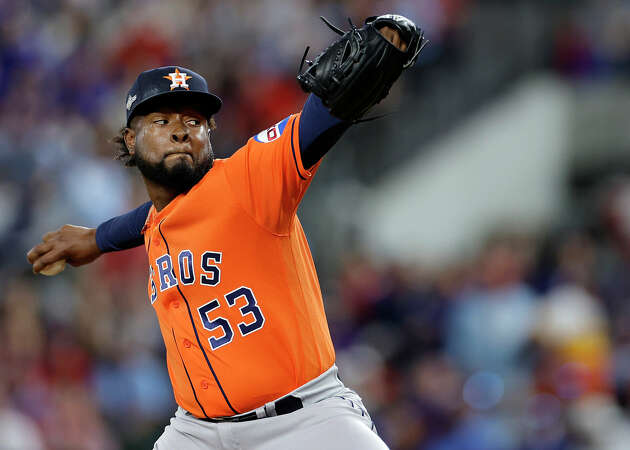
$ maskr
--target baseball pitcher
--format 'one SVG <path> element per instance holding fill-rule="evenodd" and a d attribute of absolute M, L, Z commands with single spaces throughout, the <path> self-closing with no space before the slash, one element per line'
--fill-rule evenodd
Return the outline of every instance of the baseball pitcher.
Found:
<path fill-rule="evenodd" d="M 144 244 L 149 260 L 148 296 L 157 316 L 166 348 L 168 370 L 178 408 L 154 449 L 372 449 L 385 448 L 359 396 L 340 381 L 316 272 L 306 238 L 295 212 L 325 154 L 344 132 L 385 96 L 404 68 L 412 66 L 426 42 L 420 29 L 409 20 L 396 14 L 369 18 L 363 27 L 344 32 L 326 22 L 342 36 L 298 74 L 298 82 L 310 95 L 301 111 L 258 133 L 229 158 L 215 160 L 208 136 L 222 100 L 208 91 L 205 79 L 190 69 L 175 65 L 141 72 L 125 99 L 126 123 L 118 139 L 118 159 L 139 169 L 151 201 L 131 212 L 105 222 L 95 229 L 67 225 L 47 235 L 27 254 L 35 272 L 53 274 L 63 268 L 64 262 L 77 266 L 91 262 L 103 253 Z"/>

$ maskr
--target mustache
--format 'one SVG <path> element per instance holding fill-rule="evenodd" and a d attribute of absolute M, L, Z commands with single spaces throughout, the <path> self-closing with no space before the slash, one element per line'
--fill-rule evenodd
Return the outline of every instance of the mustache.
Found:
<path fill-rule="evenodd" d="M 192 154 L 190 151 L 186 150 L 173 150 L 165 153 L 163 159 L 164 159 L 168 156 L 175 154 L 186 154 L 190 156 L 194 159 Z"/>

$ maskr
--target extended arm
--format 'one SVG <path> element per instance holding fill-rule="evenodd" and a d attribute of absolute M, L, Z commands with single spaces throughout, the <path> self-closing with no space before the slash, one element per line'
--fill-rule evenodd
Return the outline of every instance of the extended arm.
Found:
<path fill-rule="evenodd" d="M 135 209 L 123 215 L 115 217 L 99 225 L 96 231 L 95 236 L 96 244 L 102 252 L 117 251 L 132 248 L 143 244 L 143 237 L 141 233 L 151 206 L 151 201 L 146 203 Z"/>
<path fill-rule="evenodd" d="M 96 229 L 67 225 L 45 235 L 41 243 L 29 251 L 26 258 L 33 266 L 33 272 L 38 273 L 46 266 L 64 258 L 70 264 L 76 266 L 91 262 L 103 253 L 132 248 L 143 244 L 142 230 L 152 203 L 148 202 L 127 213 L 113 218 L 99 225 Z M 301 155 L 304 166 L 310 168 L 333 146 L 350 125 L 330 115 L 327 109 L 317 97 L 310 95 L 304 106 L 299 131 Z"/>
<path fill-rule="evenodd" d="M 337 141 L 350 124 L 332 116 L 328 110 L 316 96 L 310 95 L 305 103 L 300 121 L 299 134 L 302 161 L 305 167 L 309 168 L 315 164 Z M 101 252 L 117 251 L 142 245 L 143 241 L 141 231 L 152 203 L 147 202 L 133 211 L 106 221 L 97 228 L 95 236 L 96 242 Z"/>
<path fill-rule="evenodd" d="M 45 235 L 42 242 L 29 251 L 27 258 L 33 266 L 33 271 L 37 273 L 50 264 L 63 258 L 70 264 L 76 266 L 89 263 L 105 252 L 123 250 L 142 245 L 143 239 L 141 232 L 152 203 L 148 202 L 123 215 L 108 220 L 95 229 L 67 225 Z M 317 163 L 332 147 L 353 122 L 339 119 L 331 114 L 318 96 L 311 94 L 304 105 L 300 120 L 299 133 L 300 149 L 303 166 L 308 169 Z M 399 36 L 398 30 L 384 26 L 380 31 L 384 37 L 402 51 L 407 51 L 407 45 Z"/>

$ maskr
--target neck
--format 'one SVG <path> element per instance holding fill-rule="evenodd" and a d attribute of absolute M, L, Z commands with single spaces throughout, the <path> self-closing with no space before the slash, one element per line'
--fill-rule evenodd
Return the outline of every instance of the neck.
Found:
<path fill-rule="evenodd" d="M 158 212 L 168 205 L 172 200 L 180 194 L 180 193 L 174 190 L 155 183 L 147 178 L 143 177 L 144 182 L 149 196 L 153 204 Z"/>

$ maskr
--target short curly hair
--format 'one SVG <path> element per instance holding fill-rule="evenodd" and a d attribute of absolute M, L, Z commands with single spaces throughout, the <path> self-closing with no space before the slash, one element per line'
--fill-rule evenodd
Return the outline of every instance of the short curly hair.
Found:
<path fill-rule="evenodd" d="M 128 167 L 132 167 L 136 166 L 136 162 L 134 156 L 129 151 L 126 145 L 124 137 L 127 127 L 123 127 L 119 130 L 119 134 L 112 138 L 111 141 L 116 147 L 114 157 L 114 159 L 119 160 L 123 162 L 124 166 Z M 216 129 L 217 127 L 215 120 L 211 117 L 209 120 L 209 130 L 211 131 Z"/>

